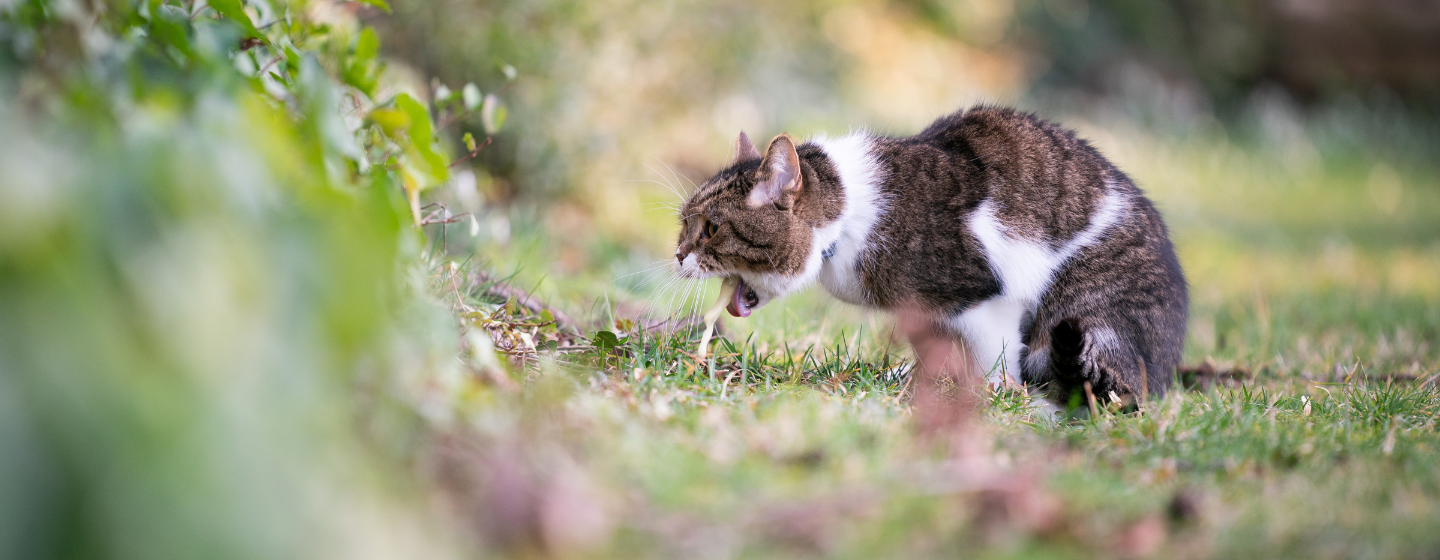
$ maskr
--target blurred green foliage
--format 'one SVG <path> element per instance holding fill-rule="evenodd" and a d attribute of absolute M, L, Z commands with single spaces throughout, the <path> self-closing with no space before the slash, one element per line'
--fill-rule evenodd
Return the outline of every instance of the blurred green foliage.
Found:
<path fill-rule="evenodd" d="M 436 144 L 429 109 L 382 80 L 377 37 L 347 15 L 350 5 L 322 2 L 112 0 L 101 2 L 26 0 L 0 3 L 0 205 L 0 558 L 201 558 L 350 557 L 366 554 L 432 555 L 445 545 L 432 539 L 412 495 L 394 491 L 420 433 L 418 416 L 406 402 L 406 373 L 425 376 L 429 364 L 454 362 L 454 321 L 423 296 L 419 197 L 448 176 L 449 159 Z M 399 109 L 403 123 L 371 117 Z"/>
<path fill-rule="evenodd" d="M 516 102 L 512 116 L 526 134 L 497 138 L 495 146 L 480 157 L 488 171 L 480 183 L 488 199 L 508 204 L 518 197 L 548 202 L 610 179 L 619 169 L 596 169 L 588 163 L 642 150 L 645 144 L 683 142 L 686 146 L 709 137 L 708 125 L 660 137 L 652 132 L 670 126 L 676 118 L 728 96 L 763 94 L 772 105 L 765 110 L 790 120 L 830 118 L 844 107 L 834 102 L 834 75 L 840 62 L 818 27 L 825 7 L 812 2 L 774 3 L 748 1 L 719 3 L 685 0 L 661 2 L 583 2 L 572 0 L 515 1 L 432 0 L 394 4 L 394 14 L 372 13 L 367 20 L 385 36 L 388 52 L 423 74 L 450 84 L 472 79 L 486 91 L 514 88 Z M 452 136 L 485 131 L 477 119 L 457 126 Z M 739 110 L 754 113 L 747 100 Z M 524 77 L 514 80 L 517 66 Z"/>

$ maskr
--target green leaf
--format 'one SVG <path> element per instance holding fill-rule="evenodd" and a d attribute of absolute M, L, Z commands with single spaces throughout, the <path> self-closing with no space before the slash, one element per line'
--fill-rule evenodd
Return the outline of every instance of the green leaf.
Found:
<path fill-rule="evenodd" d="M 354 55 L 344 62 L 342 77 L 344 81 L 367 95 L 373 97 L 377 88 L 382 65 L 376 61 L 380 46 L 378 38 L 372 28 L 365 27 L 361 32 L 357 40 Z"/>
<path fill-rule="evenodd" d="M 467 151 L 467 153 L 473 153 L 477 150 L 477 145 L 474 138 L 472 134 L 467 131 L 463 136 L 463 141 Z"/>
<path fill-rule="evenodd" d="M 369 119 L 380 125 L 387 135 L 392 137 L 396 136 L 398 132 L 408 130 L 411 124 L 410 117 L 404 112 L 396 109 L 381 108 L 373 110 L 369 115 Z"/>
<path fill-rule="evenodd" d="M 434 149 L 434 129 L 428 108 L 423 105 L 407 94 L 400 94 L 396 99 L 396 106 L 408 116 L 411 123 L 408 131 L 411 146 L 423 162 L 421 168 L 425 170 L 435 182 L 442 182 L 448 179 L 448 164 L 445 157 Z"/>
<path fill-rule="evenodd" d="M 602 354 L 607 354 L 612 349 L 620 345 L 623 342 L 612 332 L 607 330 L 603 330 L 596 333 L 591 342 L 592 346 L 596 347 Z"/>
<path fill-rule="evenodd" d="M 193 57 L 193 52 L 190 41 L 188 17 L 177 7 L 165 5 L 160 5 L 154 10 L 154 14 L 150 19 L 149 34 L 161 43 L 175 48 L 188 57 Z"/>
<path fill-rule="evenodd" d="M 367 26 L 362 30 L 357 42 L 355 57 L 360 60 L 365 61 L 373 60 L 378 54 L 380 46 L 379 40 L 373 29 Z"/>
<path fill-rule="evenodd" d="M 293 71 L 299 69 L 301 66 L 301 55 L 294 49 L 293 45 L 287 44 L 282 48 L 285 59 L 287 69 Z"/>
<path fill-rule="evenodd" d="M 367 96 L 374 97 L 378 85 L 377 72 L 373 71 L 373 63 L 365 63 L 362 62 L 353 64 L 347 66 L 344 71 L 342 77 L 345 83 L 353 87 L 362 92 Z"/>
<path fill-rule="evenodd" d="M 208 5 L 225 17 L 239 23 L 245 30 L 248 36 L 255 37 L 263 37 L 261 33 L 256 27 L 244 10 L 241 0 L 208 0 Z"/>
<path fill-rule="evenodd" d="M 485 129 L 488 134 L 497 134 L 502 130 L 508 115 L 506 108 L 500 100 L 495 94 L 490 94 L 484 97 L 482 109 L 482 122 Z"/>

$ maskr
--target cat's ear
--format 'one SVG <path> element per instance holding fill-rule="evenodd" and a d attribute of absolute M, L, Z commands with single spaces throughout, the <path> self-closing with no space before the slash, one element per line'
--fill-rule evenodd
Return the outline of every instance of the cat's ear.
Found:
<path fill-rule="evenodd" d="M 794 143 L 787 134 L 781 134 L 772 140 L 762 161 L 760 179 L 754 186 L 749 194 L 747 201 L 751 208 L 773 203 L 788 208 L 794 197 L 800 190 L 802 182 L 799 158 Z"/>
<path fill-rule="evenodd" d="M 731 165 L 744 161 L 761 158 L 762 156 L 751 141 L 749 137 L 743 131 L 740 132 L 733 145 L 734 158 L 731 163 Z"/>

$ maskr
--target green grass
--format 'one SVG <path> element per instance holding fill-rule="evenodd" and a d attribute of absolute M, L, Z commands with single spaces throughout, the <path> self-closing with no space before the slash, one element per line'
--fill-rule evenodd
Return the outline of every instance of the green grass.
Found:
<path fill-rule="evenodd" d="M 1374 371 L 1351 365 L 1342 379 L 1307 380 L 1296 368 L 1260 367 L 1240 383 L 1193 390 L 1178 388 L 1135 413 L 1104 410 L 1094 418 L 1057 422 L 1034 414 L 1019 394 L 997 393 L 985 401 L 981 451 L 965 459 L 997 470 L 996 479 L 967 480 L 943 446 L 917 436 L 912 426 L 904 379 L 889 370 L 907 359 L 903 345 L 882 346 L 885 337 L 836 331 L 827 345 L 791 346 L 757 332 L 720 339 L 711 362 L 695 361 L 695 333 L 660 335 L 631 331 L 625 343 L 607 352 L 541 353 L 536 367 L 515 371 L 530 391 L 547 394 L 537 436 L 521 444 L 527 453 L 558 453 L 587 480 L 583 498 L 605 511 L 607 537 L 577 544 L 584 555 L 635 557 L 691 556 L 789 557 L 798 553 L 854 558 L 952 556 L 1075 557 L 1135 554 L 1158 557 L 1408 557 L 1434 550 L 1440 440 L 1435 432 L 1440 403 L 1433 380 L 1373 381 Z M 1025 500 L 987 488 L 1011 480 L 1043 490 L 1055 511 L 998 513 L 990 501 Z M 1265 347 L 1246 332 L 1245 320 L 1236 319 L 1247 348 Z M 504 431 L 476 437 L 505 439 Z"/>
<path fill-rule="evenodd" d="M 1017 392 L 986 393 L 977 427 L 952 439 L 917 432 L 904 368 L 911 356 L 885 316 L 834 303 L 816 289 L 773 303 L 743 321 L 729 319 L 709 361 L 695 359 L 696 330 L 649 332 L 627 321 L 648 302 L 661 313 L 694 311 L 714 298 L 715 285 L 666 285 L 642 275 L 648 252 L 604 236 L 572 239 L 534 225 L 518 227 L 509 245 L 481 245 L 488 267 L 515 272 L 514 282 L 598 320 L 580 334 L 537 328 L 535 337 L 559 339 L 566 351 L 525 353 L 525 366 L 471 376 L 470 399 L 453 408 L 466 421 L 457 433 L 508 453 L 518 469 L 534 488 L 563 488 L 535 499 L 536 518 L 524 523 L 476 513 L 462 519 L 485 535 L 530 530 L 533 539 L 500 547 L 582 557 L 981 557 L 986 558 L 1201 557 L 1386 558 L 1430 557 L 1440 550 L 1440 387 L 1440 204 L 1433 164 L 1338 146 L 1320 129 L 1301 147 L 1207 137 L 1173 138 L 1118 126 L 1091 132 L 1100 147 L 1132 174 L 1166 213 L 1193 291 L 1185 363 L 1222 372 L 1126 413 L 1098 402 L 1098 414 L 1060 422 L 1036 413 Z M 457 487 L 474 512 L 509 507 L 496 474 Z M 477 291 L 444 296 L 478 309 L 503 310 L 504 303 Z M 660 256 L 674 229 L 662 211 L 638 218 L 653 221 Z M 599 328 L 617 332 L 618 347 L 602 351 L 587 347 Z"/>

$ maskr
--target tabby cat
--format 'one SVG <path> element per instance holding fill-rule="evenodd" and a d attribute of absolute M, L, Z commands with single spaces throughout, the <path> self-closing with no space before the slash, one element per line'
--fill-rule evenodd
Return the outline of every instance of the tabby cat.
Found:
<path fill-rule="evenodd" d="M 1073 403 L 1086 384 L 1102 400 L 1112 393 L 1130 398 L 1161 394 L 1171 385 L 1181 353 L 1187 318 L 1187 286 L 1160 214 L 1132 181 L 1087 143 L 1068 130 L 1027 113 L 1005 108 L 981 106 L 940 118 L 922 132 L 911 137 L 889 137 L 861 132 L 837 138 L 820 137 L 798 145 L 786 133 L 775 137 L 762 155 L 742 131 L 735 143 L 733 161 L 698 188 L 680 210 L 682 226 L 676 255 L 679 275 L 688 278 L 726 277 L 740 282 L 727 311 L 738 317 L 818 280 L 831 295 L 846 302 L 890 311 L 920 309 L 932 317 L 936 329 L 961 338 L 991 384 L 1022 382 L 1059 404 Z"/>

